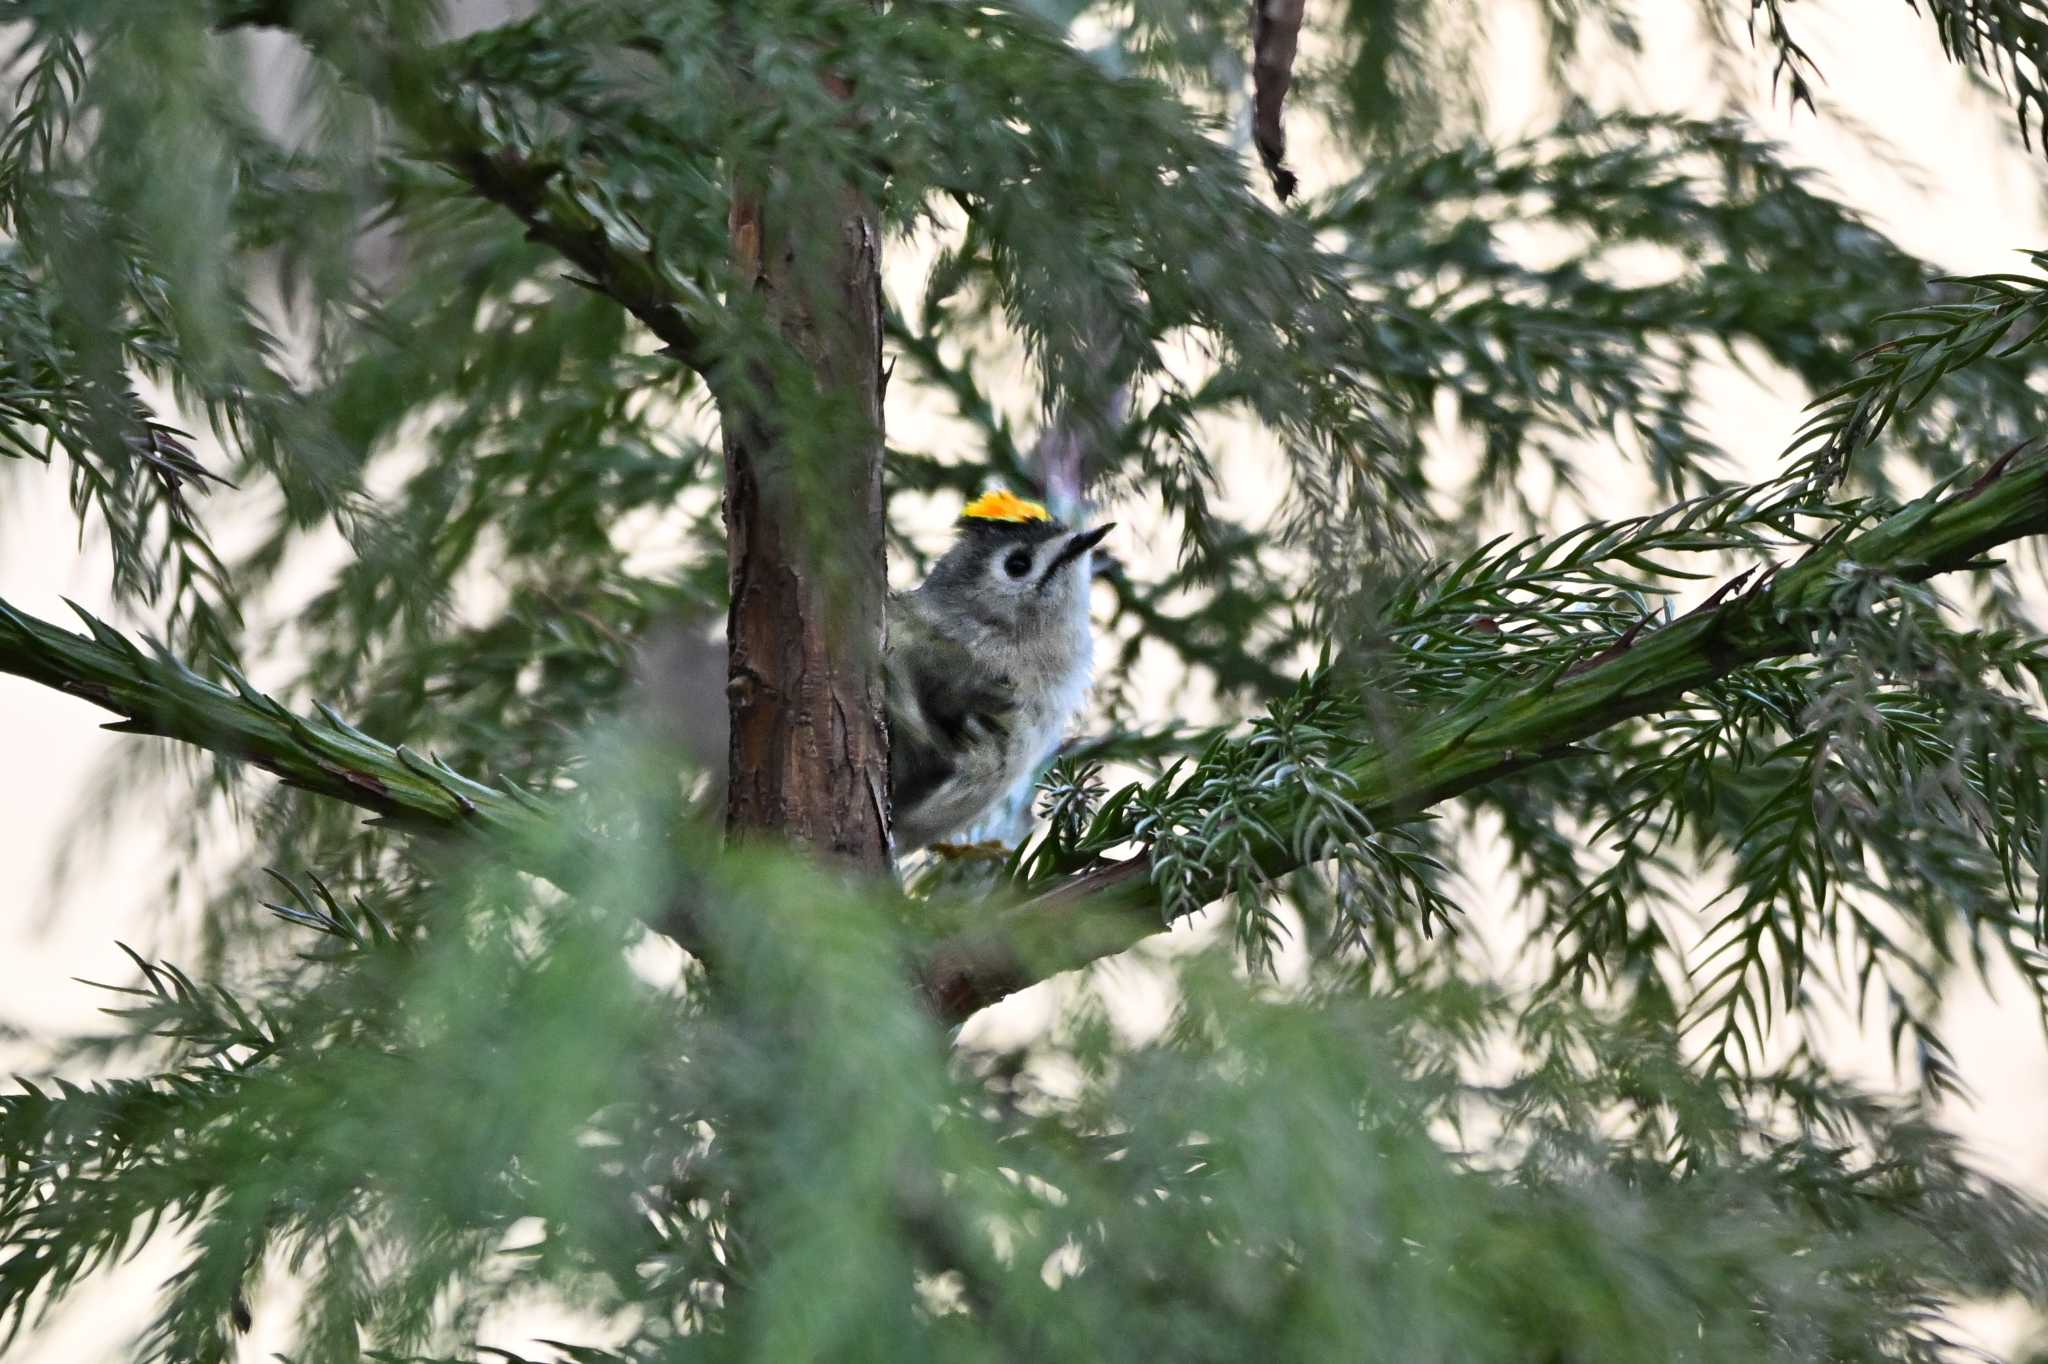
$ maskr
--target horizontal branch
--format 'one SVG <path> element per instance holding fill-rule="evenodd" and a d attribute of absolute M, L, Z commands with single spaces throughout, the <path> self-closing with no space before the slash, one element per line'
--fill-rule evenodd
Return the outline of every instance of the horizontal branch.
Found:
<path fill-rule="evenodd" d="M 2048 530 L 2048 458 L 2017 466 L 2001 460 L 1968 488 L 1929 495 L 1851 539 L 1820 545 L 1789 567 L 1744 575 L 1688 616 L 1615 645 L 1517 698 L 1487 696 L 1416 727 L 1399 749 L 1361 747 L 1346 767 L 1369 817 L 1391 822 L 1533 765 L 1566 757 L 1576 744 L 1628 719 L 1673 708 L 1689 694 L 1758 661 L 1806 652 L 1845 569 L 1855 566 L 1913 581 L 1971 567 L 2000 545 Z M 82 610 L 90 638 L 62 629 L 0 603 L 0 670 L 86 699 L 123 717 L 110 730 L 171 738 L 254 764 L 299 788 L 353 804 L 415 832 L 509 834 L 502 846 L 525 870 L 573 887 L 593 841 L 532 795 L 477 782 L 434 760 L 368 737 L 322 706 L 320 720 L 302 718 L 231 673 L 232 688 L 208 681 L 159 649 L 148 653 Z M 1167 928 L 1146 856 L 1079 872 L 1051 890 L 944 938 L 923 954 L 917 968 L 921 990 L 938 1018 L 955 1023 L 1020 988 L 1122 951 Z M 693 952 L 704 944 L 689 912 L 670 912 L 660 926 Z M 1262 866 L 1275 877 L 1296 867 L 1293 852 L 1278 844 L 1261 849 Z M 1194 886 L 1195 898 L 1215 898 L 1221 885 Z"/>
<path fill-rule="evenodd" d="M 1813 628 L 1824 620 L 1841 572 L 1852 565 L 1912 581 L 1970 567 L 1998 545 L 2048 531 L 2048 458 L 2014 466 L 2015 450 L 1965 489 L 1938 490 L 1851 539 L 1819 545 L 1790 566 L 1745 573 L 1696 610 L 1659 629 L 1627 638 L 1516 698 L 1487 695 L 1421 724 L 1399 748 L 1361 748 L 1344 769 L 1357 782 L 1358 804 L 1373 821 L 1395 821 L 1533 765 L 1568 756 L 1574 745 L 1626 720 L 1674 708 L 1689 694 L 1756 662 L 1810 651 Z M 1122 951 L 1166 929 L 1148 855 L 1081 872 L 1053 889 L 940 941 L 920 966 L 920 987 L 937 1017 L 955 1023 L 1021 988 Z M 1281 876 L 1299 866 L 1295 852 L 1280 842 L 1257 850 L 1266 873 Z M 1225 892 L 1220 882 L 1194 886 L 1191 899 L 1204 904 Z M 1292 827 L 1282 816 L 1265 822 L 1269 828 Z"/>
<path fill-rule="evenodd" d="M 512 866 L 552 883 L 574 896 L 618 863 L 617 849 L 558 805 L 506 782 L 494 787 L 464 775 L 437 758 L 380 741 L 355 728 L 328 706 L 316 702 L 317 721 L 294 713 L 225 664 L 231 687 L 201 676 L 153 642 L 148 651 L 73 603 L 90 634 L 85 637 L 19 611 L 0 599 L 0 674 L 12 674 L 86 700 L 123 718 L 102 727 L 116 733 L 164 737 L 261 768 L 293 787 L 366 809 L 381 823 L 411 833 L 483 840 Z M 701 882 L 687 858 L 676 856 L 667 890 L 649 925 L 701 960 L 709 959 L 711 944 L 699 915 Z"/>
<path fill-rule="evenodd" d="M 108 625 L 74 605 L 90 633 L 83 637 L 0 603 L 0 673 L 13 674 L 78 697 L 124 718 L 103 727 L 114 732 L 166 737 L 255 765 L 278 776 L 290 785 L 369 810 L 383 821 L 418 832 L 485 831 L 509 835 L 505 846 L 526 851 L 537 874 L 559 877 L 560 865 L 541 866 L 542 850 L 564 841 L 543 801 L 510 785 L 495 788 L 466 777 L 436 759 L 368 737 L 323 705 L 319 721 L 300 717 L 229 669 L 233 689 L 205 679 L 158 647 L 146 652 Z"/>

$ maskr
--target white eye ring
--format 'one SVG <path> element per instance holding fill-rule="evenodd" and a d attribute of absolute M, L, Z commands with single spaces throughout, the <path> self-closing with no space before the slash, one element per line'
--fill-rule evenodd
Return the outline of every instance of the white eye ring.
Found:
<path fill-rule="evenodd" d="M 1007 555 L 1003 563 L 1004 570 L 1012 578 L 1021 578 L 1030 571 L 1032 560 L 1029 551 L 1020 548 L 1012 551 Z"/>

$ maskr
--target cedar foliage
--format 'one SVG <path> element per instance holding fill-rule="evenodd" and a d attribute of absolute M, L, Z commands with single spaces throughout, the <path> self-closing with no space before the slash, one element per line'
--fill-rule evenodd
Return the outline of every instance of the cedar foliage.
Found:
<path fill-rule="evenodd" d="M 2048 1209 L 1975 1170 L 1934 1107 L 1956 1084 L 1938 1013 L 1950 984 L 1998 957 L 2047 1005 L 2048 649 L 2025 596 L 2048 524 L 2048 255 L 2006 274 L 1946 280 L 1831 195 L 1752 123 L 1564 101 L 1555 127 L 1508 145 L 1481 138 L 1475 8 L 1443 0 L 1359 0 L 1247 12 L 1244 1 L 576 0 L 461 27 L 428 0 L 4 0 L 14 106 L 0 150 L 0 454 L 62 467 L 83 529 L 112 547 L 115 596 L 139 629 L 57 627 L 0 602 L 0 668 L 86 697 L 152 736 L 110 783 L 239 817 L 251 851 L 208 892 L 206 949 L 184 964 L 133 955 L 106 1034 L 54 1041 L 52 1065 L 0 1095 L 0 1325 L 28 1331 L 151 1235 L 176 1235 L 185 1257 L 134 1357 L 230 1358 L 241 1318 L 293 1293 L 290 1360 L 502 1360 L 490 1313 L 537 1295 L 564 1307 L 579 1337 L 518 1347 L 545 1359 L 1949 1359 L 1953 1308 L 2002 1296 L 2048 1307 Z M 1035 828 L 999 870 L 922 861 L 896 886 L 859 885 L 759 844 L 723 850 L 699 808 L 708 775 L 674 730 L 706 701 L 646 684 L 645 641 L 727 606 L 713 401 L 790 358 L 728 259 L 734 166 L 771 200 L 829 180 L 869 196 L 894 251 L 930 254 L 921 288 L 884 299 L 893 394 L 957 413 L 971 443 L 886 451 L 892 526 L 996 481 L 1166 523 L 1181 547 L 1170 572 L 1112 571 L 1094 721 L 1041 782 Z M 1135 1036 L 1084 991 L 1040 1037 L 991 1051 L 949 1031 L 983 1004 L 1200 916 L 1207 946 L 1168 959 L 1170 1022 Z M 2023 137 L 2041 133 L 2048 16 L 2036 0 L 1920 0 L 1931 44 L 2005 95 Z M 1747 484 L 1698 419 L 1698 378 L 1734 353 L 1768 358 L 1817 395 L 1773 477 Z M 1795 3 L 1700 3 L 1727 63 L 1817 105 Z M 1488 980 L 1459 940 L 1487 888 L 1451 872 L 1474 838 L 1506 850 L 1522 969 Z M 1631 4 L 1541 4 L 1547 80 L 1636 47 Z M 1868 1093 L 1800 1039 L 1834 996 L 1891 1039 L 1906 1085 Z M 804 506 L 837 507 L 834 407 L 785 384 L 776 420 Z M 1221 446 L 1270 446 L 1272 511 L 1247 521 L 1220 512 Z M 1575 525 L 1576 491 L 1626 473 L 1656 490 L 1654 514 Z M 1206 730 L 1136 683 L 1141 650 L 1223 709 Z M 284 622 L 269 605 L 334 541 L 348 550 Z M 253 111 L 255 68 L 290 95 L 282 118 Z M 889 548 L 913 572 L 932 545 L 892 530 Z M 1431 453 L 1445 413 L 1475 458 Z M 675 971 L 647 964 L 661 937 L 689 949 Z"/>

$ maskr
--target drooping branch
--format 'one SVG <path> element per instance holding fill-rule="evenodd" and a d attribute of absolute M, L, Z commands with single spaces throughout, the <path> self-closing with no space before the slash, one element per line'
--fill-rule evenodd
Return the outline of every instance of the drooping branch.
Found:
<path fill-rule="evenodd" d="M 465 182 L 480 197 L 507 209 L 525 225 L 529 239 L 551 248 L 581 272 L 580 281 L 617 302 L 665 343 L 666 352 L 710 382 L 713 376 L 712 351 L 705 338 L 718 307 L 711 294 L 670 267 L 642 242 L 628 240 L 617 225 L 591 206 L 600 201 L 566 165 L 537 160 L 493 134 L 480 110 L 443 78 L 441 54 L 434 48 L 416 51 L 387 40 L 349 6 L 314 7 L 291 0 L 222 0 L 214 11 L 217 29 L 267 27 L 289 32 L 394 116 L 435 162 Z"/>
<path fill-rule="evenodd" d="M 488 147 L 477 129 L 465 124 L 463 142 L 440 148 L 440 163 L 466 181 L 481 196 L 509 210 L 526 225 L 529 239 L 551 248 L 581 271 L 584 282 L 622 306 L 665 343 L 665 352 L 710 382 L 714 376 L 712 353 L 699 320 L 716 308 L 708 294 L 664 268 L 658 256 L 618 241 L 609 225 L 589 208 L 587 198 L 578 194 L 566 171 L 525 161 L 514 151 Z"/>
<path fill-rule="evenodd" d="M 1305 0 L 1253 0 L 1252 17 L 1255 101 L 1253 125 L 1254 141 L 1278 197 L 1284 201 L 1292 195 L 1298 181 L 1285 164 L 1286 138 L 1283 117 L 1286 97 L 1291 85 L 1300 32 L 1304 15 Z"/>
<path fill-rule="evenodd" d="M 1346 769 L 1357 784 L 1359 806 L 1375 821 L 1400 819 L 1535 764 L 1563 759 L 1578 744 L 1623 721 L 1677 707 L 1687 695 L 1756 662 L 1808 652 L 1841 572 L 1853 565 L 1913 582 L 1969 567 L 1998 545 L 2048 531 L 2048 457 L 2015 467 L 2009 454 L 1967 487 L 1931 493 L 1850 540 L 1821 544 L 1789 567 L 1746 572 L 1697 609 L 1661 628 L 1625 638 L 1514 699 L 1485 696 L 1415 725 L 1410 741 L 1396 748 L 1362 746 Z M 920 965 L 920 985 L 934 1013 L 955 1023 L 1022 987 L 1122 951 L 1165 929 L 1147 855 L 1083 871 L 1056 887 L 941 941 Z M 1285 842 L 1273 842 L 1258 852 L 1265 872 L 1276 877 L 1300 865 Z M 1221 884 L 1195 886 L 1192 899 L 1204 902 L 1224 893 Z M 1275 810 L 1261 827 L 1291 828 L 1284 810 Z"/>

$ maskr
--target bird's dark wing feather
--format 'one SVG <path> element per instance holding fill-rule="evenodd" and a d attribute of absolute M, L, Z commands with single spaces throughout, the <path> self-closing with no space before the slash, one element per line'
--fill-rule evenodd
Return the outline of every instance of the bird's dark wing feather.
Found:
<path fill-rule="evenodd" d="M 891 802 L 899 812 L 917 804 L 945 781 L 955 770 L 953 755 L 970 725 L 997 731 L 1006 730 L 1014 705 L 1014 687 L 1010 679 L 979 664 L 969 650 L 937 634 L 925 633 L 915 649 L 893 648 L 889 676 Z"/>

